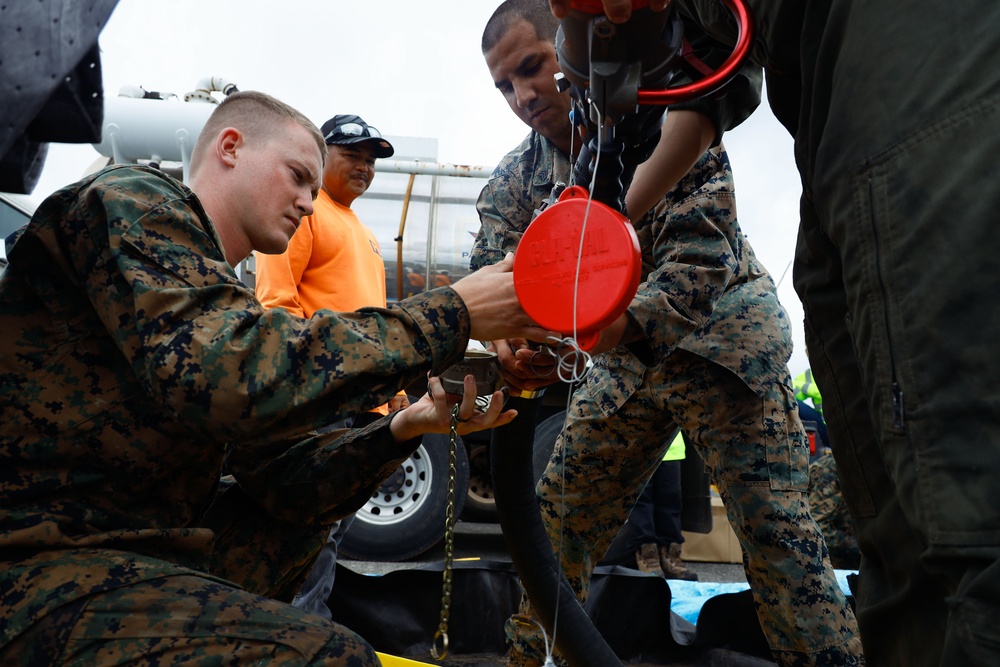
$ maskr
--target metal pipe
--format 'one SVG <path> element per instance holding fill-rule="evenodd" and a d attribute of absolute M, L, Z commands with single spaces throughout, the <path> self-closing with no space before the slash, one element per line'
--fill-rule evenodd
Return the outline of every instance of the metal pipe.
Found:
<path fill-rule="evenodd" d="M 483 166 L 463 165 L 444 163 L 413 161 L 401 161 L 385 159 L 376 160 L 375 172 L 416 174 L 421 175 L 489 178 L 492 174 L 492 168 Z"/>
<path fill-rule="evenodd" d="M 205 102 L 218 105 L 218 101 L 210 94 L 213 92 L 221 92 L 226 96 L 238 90 L 236 84 L 222 77 L 217 76 L 205 77 L 197 83 L 194 91 L 186 93 L 184 97 L 185 101 Z"/>
<path fill-rule="evenodd" d="M 399 228 L 397 236 L 395 239 L 397 246 L 397 301 L 403 300 L 403 236 L 408 209 L 416 174 L 411 172 L 404 198 Z"/>

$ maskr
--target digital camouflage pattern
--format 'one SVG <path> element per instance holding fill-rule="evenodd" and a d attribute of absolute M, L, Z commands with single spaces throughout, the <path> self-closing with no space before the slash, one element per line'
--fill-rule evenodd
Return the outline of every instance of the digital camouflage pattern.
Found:
<path fill-rule="evenodd" d="M 757 391 L 771 374 L 774 362 L 783 367 L 792 351 L 788 316 L 778 301 L 772 279 L 757 260 L 736 221 L 735 199 L 728 159 L 722 147 L 713 148 L 649 214 L 632 223 L 642 250 L 642 283 L 627 312 L 642 329 L 656 363 L 661 363 L 676 349 L 685 349 L 728 368 Z M 555 182 L 569 183 L 570 166 L 566 157 L 547 140 L 533 131 L 519 146 L 502 159 L 476 205 L 483 224 L 473 245 L 471 269 L 500 262 L 508 251 L 513 251 L 535 213 L 550 195 Z"/>
<path fill-rule="evenodd" d="M 744 551 L 745 570 L 757 603 L 758 616 L 776 659 L 783 665 L 863 665 L 855 619 L 833 574 L 819 530 L 807 513 L 808 450 L 786 366 L 792 347 L 787 317 L 776 296 L 774 282 L 757 261 L 737 222 L 731 170 L 723 147 L 711 149 L 662 202 L 635 224 L 643 255 L 644 281 L 627 312 L 642 327 L 652 353 L 650 366 L 624 345 L 599 356 L 572 398 L 565 427 L 538 488 L 542 518 L 553 544 L 561 544 L 562 569 L 582 600 L 586 599 L 593 567 L 607 549 L 670 443 L 662 437 L 680 426 L 709 467 Z M 515 248 L 520 236 L 557 181 L 568 179 L 569 162 L 549 141 L 534 133 L 503 159 L 477 202 L 483 224 L 473 249 L 473 268 L 493 263 Z M 521 613 L 508 621 L 512 665 L 541 665 L 542 634 L 530 619 L 530 601 L 523 600 Z"/>
<path fill-rule="evenodd" d="M 273 599 L 252 594 L 203 576 L 163 576 L 126 586 L 120 586 L 63 604 L 24 632 L 2 651 L 5 666 L 73 665 L 83 667 L 106 664 L 177 665 L 273 665 L 366 667 L 380 664 L 368 643 L 347 629 Z"/>
<path fill-rule="evenodd" d="M 439 371 L 462 356 L 468 340 L 468 313 L 452 289 L 433 290 L 393 307 L 337 316 L 325 310 L 305 321 L 278 309 L 266 312 L 226 262 L 219 237 L 193 192 L 157 170 L 115 166 L 54 194 L 41 205 L 29 224 L 8 238 L 9 265 L 0 282 L 0 481 L 0 653 L 4 664 L 17 664 L 18 657 L 2 649 L 33 624 L 70 603 L 99 604 L 90 594 L 142 598 L 158 578 L 197 575 L 205 588 L 215 590 L 207 572 L 246 587 L 241 608 L 248 619 L 260 613 L 251 593 L 290 600 L 333 521 L 357 509 L 418 443 L 394 443 L 385 419 L 358 431 L 317 434 L 312 429 L 384 402 L 416 377 Z M 224 460 L 233 477 L 219 485 Z"/>
<path fill-rule="evenodd" d="M 829 550 L 831 560 L 835 567 L 842 569 L 858 569 L 860 562 L 860 552 L 855 533 L 853 523 L 843 496 L 836 463 L 832 454 L 828 452 L 809 464 L 809 501 L 810 513 L 819 526 Z"/>

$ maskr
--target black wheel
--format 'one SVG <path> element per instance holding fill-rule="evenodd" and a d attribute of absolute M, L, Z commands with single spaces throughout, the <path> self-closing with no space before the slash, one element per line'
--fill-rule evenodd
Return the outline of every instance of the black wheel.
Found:
<path fill-rule="evenodd" d="M 469 490 L 462 518 L 469 521 L 486 522 L 494 522 L 498 520 L 492 477 L 490 458 L 490 439 L 488 431 L 468 435 L 466 441 L 470 466 Z M 554 446 L 555 440 L 563 425 L 565 411 L 561 410 L 551 415 L 536 426 L 532 464 L 536 480 L 540 477 L 546 466 Z"/>
<path fill-rule="evenodd" d="M 484 441 L 468 442 L 469 474 L 468 492 L 462 517 L 465 520 L 483 522 L 495 522 L 498 517 L 497 513 L 490 466 L 490 443 L 488 438 Z"/>
<path fill-rule="evenodd" d="M 443 538 L 445 530 L 449 477 L 449 437 L 441 434 L 429 434 L 424 436 L 420 446 L 379 488 L 357 514 L 354 522 L 344 536 L 339 550 L 346 559 L 377 561 L 400 561 L 415 557 L 435 546 Z M 469 480 L 469 463 L 464 444 L 459 440 L 457 449 L 454 517 L 460 517 L 466 499 Z"/>
<path fill-rule="evenodd" d="M 554 413 L 545 419 L 536 426 L 534 435 L 533 464 L 534 477 L 536 481 L 541 477 L 553 452 L 556 440 L 563 427 L 565 420 L 565 410 Z"/>

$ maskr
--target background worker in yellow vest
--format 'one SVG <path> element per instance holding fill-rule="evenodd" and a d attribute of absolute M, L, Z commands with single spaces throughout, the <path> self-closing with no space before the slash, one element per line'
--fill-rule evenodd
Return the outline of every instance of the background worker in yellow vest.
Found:
<path fill-rule="evenodd" d="M 838 569 L 858 569 L 860 562 L 860 552 L 854 532 L 854 527 L 842 494 L 836 464 L 830 451 L 829 437 L 822 413 L 822 396 L 819 388 L 812 376 L 811 368 L 794 377 L 793 388 L 799 404 L 800 416 L 804 423 L 811 421 L 815 423 L 823 447 L 811 461 L 809 468 L 809 502 L 810 512 L 822 532 L 828 548 L 832 564 Z"/>
<path fill-rule="evenodd" d="M 815 454 L 810 460 L 814 460 L 830 449 L 829 435 L 822 412 L 822 394 L 812 375 L 811 369 L 807 369 L 795 377 L 793 381 L 793 388 L 798 404 L 801 421 L 814 423 L 821 442 Z"/>
<path fill-rule="evenodd" d="M 630 513 L 628 521 L 634 529 L 627 547 L 635 556 L 637 569 L 670 579 L 697 581 L 697 574 L 688 570 L 681 558 L 681 545 L 684 541 L 681 528 L 682 494 L 681 485 L 681 462 L 686 456 L 683 433 L 678 430 L 662 461 L 653 474 Z"/>
<path fill-rule="evenodd" d="M 815 410 L 822 414 L 822 396 L 818 386 L 813 377 L 811 369 L 807 368 L 806 370 L 796 376 L 793 381 L 793 388 L 797 399 L 801 401 L 809 400 Z"/>

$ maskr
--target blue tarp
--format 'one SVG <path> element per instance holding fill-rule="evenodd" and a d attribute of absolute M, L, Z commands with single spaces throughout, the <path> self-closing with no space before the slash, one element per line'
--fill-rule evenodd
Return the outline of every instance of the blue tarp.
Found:
<path fill-rule="evenodd" d="M 733 582 L 695 582 L 679 580 L 668 580 L 671 596 L 671 610 L 691 623 L 696 624 L 698 616 L 703 605 L 709 598 L 719 594 L 739 592 L 750 588 L 746 582 L 739 583 Z M 850 570 L 835 570 L 842 591 L 847 595 L 851 594 L 847 581 L 847 576 L 857 572 Z"/>

